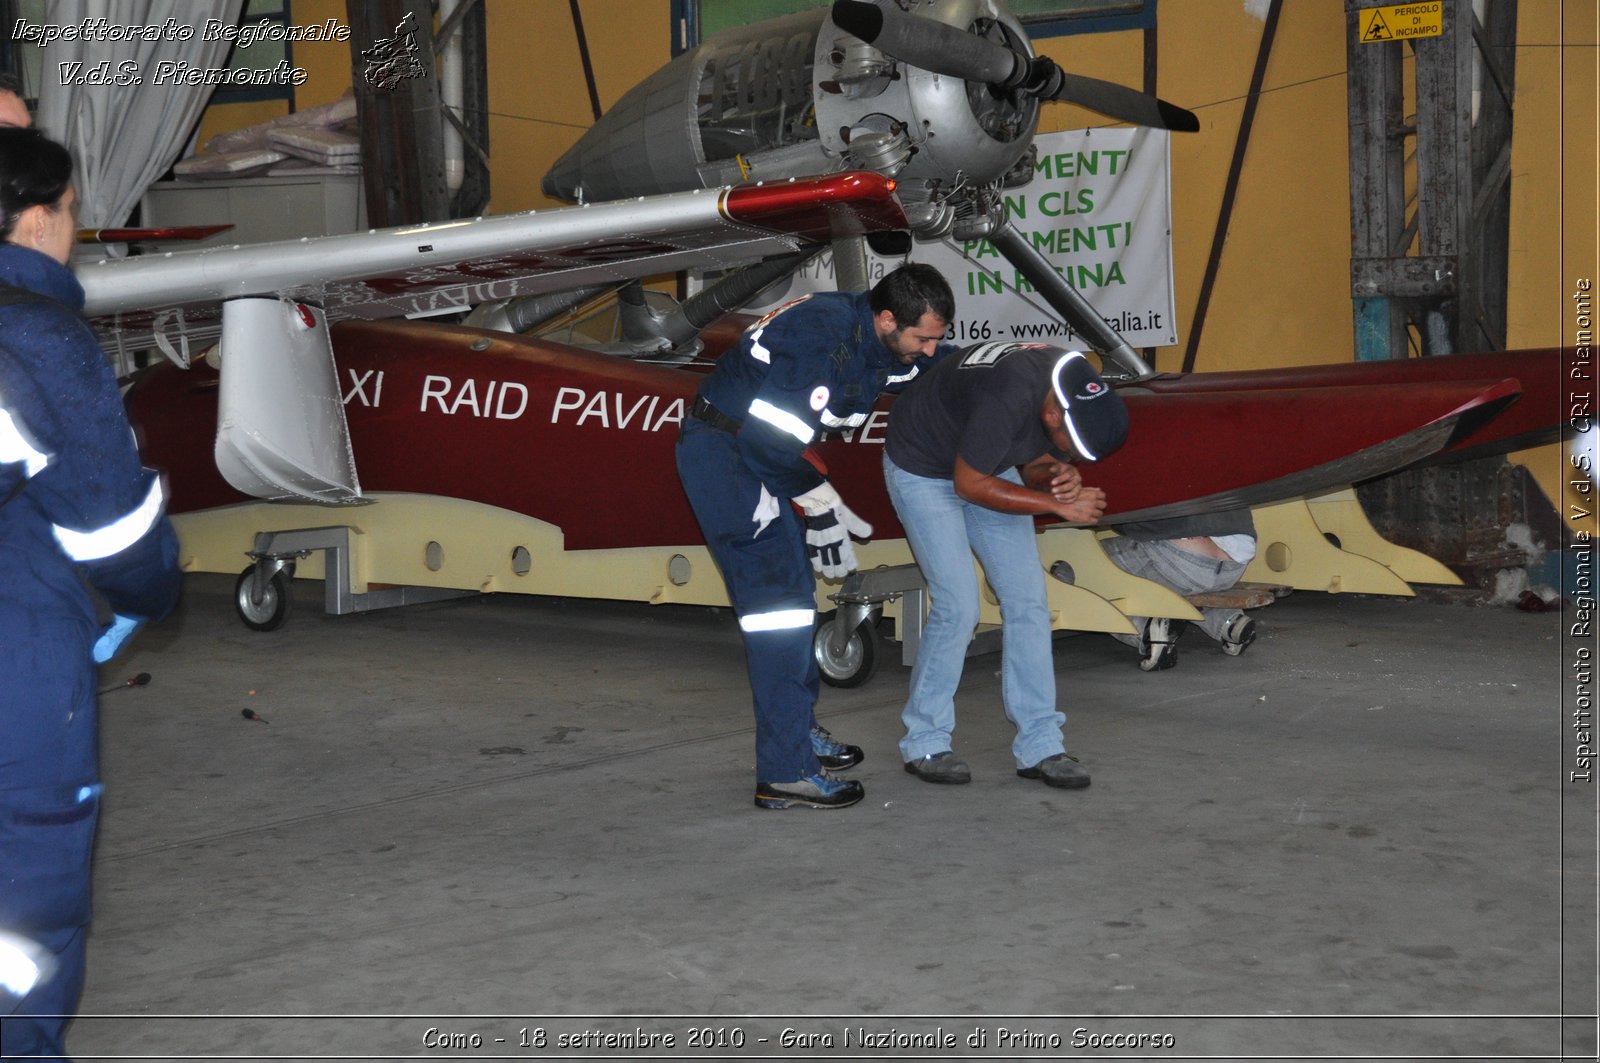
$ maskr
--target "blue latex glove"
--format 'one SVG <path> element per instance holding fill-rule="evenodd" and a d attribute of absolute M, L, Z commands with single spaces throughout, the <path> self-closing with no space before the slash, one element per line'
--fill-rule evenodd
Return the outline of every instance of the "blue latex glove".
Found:
<path fill-rule="evenodd" d="M 97 640 L 93 647 L 92 657 L 96 664 L 104 663 L 114 657 L 128 638 L 141 626 L 141 622 L 132 618 L 116 615 L 111 623 Z"/>

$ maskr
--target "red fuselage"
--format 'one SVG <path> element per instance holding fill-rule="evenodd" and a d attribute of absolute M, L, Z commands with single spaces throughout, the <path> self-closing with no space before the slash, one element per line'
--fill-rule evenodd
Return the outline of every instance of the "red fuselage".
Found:
<path fill-rule="evenodd" d="M 546 341 L 456 326 L 393 322 L 344 322 L 331 332 L 362 491 L 436 494 L 493 505 L 561 527 L 569 550 L 680 545 L 702 541 L 675 472 L 674 448 L 679 424 L 705 369 L 645 364 Z M 1486 447 L 1506 449 L 1556 437 L 1564 419 L 1560 400 L 1563 351 L 1541 351 L 1249 372 L 1166 376 L 1120 389 L 1131 415 L 1128 444 L 1084 475 L 1107 491 L 1107 523 L 1237 504 L 1260 504 L 1349 484 L 1444 452 Z M 216 374 L 202 366 L 185 372 L 163 365 L 144 373 L 127 392 L 130 415 L 140 429 L 147 462 L 169 473 L 173 513 L 247 501 L 216 473 L 209 445 L 215 434 Z M 890 403 L 886 397 L 863 429 L 817 447 L 843 497 L 887 539 L 902 536 L 884 491 L 880 465 Z M 718 353 L 736 331 L 712 331 L 711 349 Z"/>

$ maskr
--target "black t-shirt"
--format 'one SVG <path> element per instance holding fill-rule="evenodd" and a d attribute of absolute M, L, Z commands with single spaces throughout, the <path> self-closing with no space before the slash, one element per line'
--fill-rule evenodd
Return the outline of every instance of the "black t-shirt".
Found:
<path fill-rule="evenodd" d="M 943 359 L 930 373 L 900 396 L 891 409 L 887 438 L 888 456 L 898 467 L 916 475 L 952 480 L 957 454 L 978 472 L 990 476 L 1049 454 L 1062 461 L 1072 461 L 1074 456 L 1055 450 L 1041 420 L 1041 409 L 1051 389 L 1051 371 L 1062 353 L 1059 348 L 991 342 Z"/>

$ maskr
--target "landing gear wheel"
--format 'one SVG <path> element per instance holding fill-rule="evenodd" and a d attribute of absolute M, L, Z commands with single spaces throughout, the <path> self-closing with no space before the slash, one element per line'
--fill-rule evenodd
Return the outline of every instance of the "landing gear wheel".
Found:
<path fill-rule="evenodd" d="M 253 588 L 255 569 L 252 565 L 243 571 L 236 582 L 235 591 L 236 608 L 245 625 L 256 631 L 270 631 L 279 628 L 286 622 L 290 609 L 289 570 L 282 570 L 274 574 L 268 582 L 259 604 L 253 600 Z"/>
<path fill-rule="evenodd" d="M 852 688 L 862 685 L 870 679 L 876 668 L 879 639 L 874 621 L 870 616 L 859 624 L 849 637 L 842 653 L 835 654 L 830 645 L 830 638 L 837 619 L 837 611 L 822 616 L 815 629 L 813 639 L 813 654 L 817 664 L 821 680 L 831 686 L 842 688 Z"/>

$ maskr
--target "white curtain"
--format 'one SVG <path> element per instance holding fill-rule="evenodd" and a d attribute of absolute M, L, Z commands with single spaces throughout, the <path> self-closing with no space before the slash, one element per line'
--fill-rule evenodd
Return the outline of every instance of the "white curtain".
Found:
<path fill-rule="evenodd" d="M 170 18 L 176 25 L 196 28 L 190 40 L 55 41 L 43 48 L 36 123 L 45 133 L 67 145 L 74 158 L 82 227 L 102 227 L 123 225 L 146 189 L 174 163 L 215 88 L 207 85 L 153 84 L 159 61 L 182 61 L 202 70 L 224 66 L 230 45 L 227 41 L 204 41 L 200 31 L 208 18 L 233 26 L 244 0 L 48 0 L 43 21 L 48 26 L 80 26 L 101 17 L 113 26 L 164 26 Z M 108 61 L 110 74 L 136 70 L 145 82 L 140 85 L 65 85 L 73 69 L 66 64 L 81 63 L 80 72 L 87 72 Z"/>

